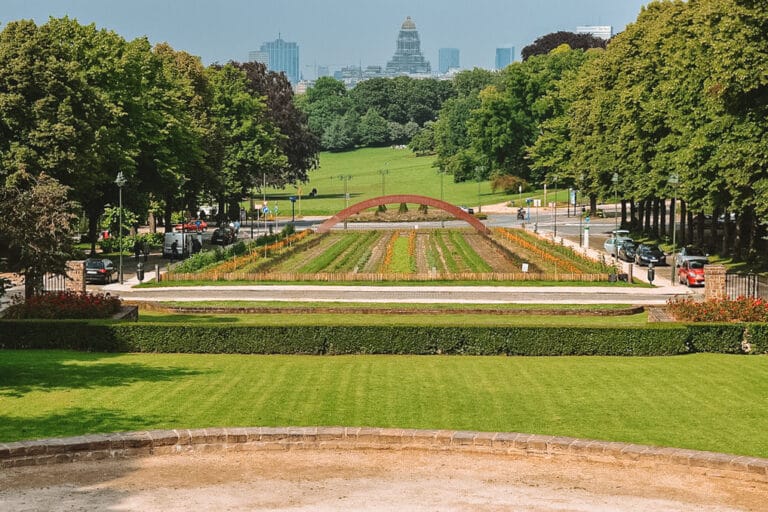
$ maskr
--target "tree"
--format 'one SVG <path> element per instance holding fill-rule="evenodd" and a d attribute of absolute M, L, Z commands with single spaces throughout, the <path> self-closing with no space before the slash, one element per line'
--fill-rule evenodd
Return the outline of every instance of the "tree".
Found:
<path fill-rule="evenodd" d="M 357 128 L 358 120 L 352 112 L 350 112 L 334 119 L 325 131 L 322 141 L 322 146 L 329 151 L 338 152 L 354 149 L 357 137 Z"/>
<path fill-rule="evenodd" d="M 428 122 L 411 140 L 408 147 L 418 156 L 426 155 L 433 153 L 435 149 L 434 130 L 434 123 Z"/>
<path fill-rule="evenodd" d="M 233 64 L 245 72 L 248 86 L 255 95 L 266 97 L 266 117 L 283 135 L 278 141 L 281 151 L 287 158 L 288 164 L 279 175 L 268 176 L 267 182 L 275 187 L 307 181 L 309 171 L 317 167 L 320 141 L 316 134 L 310 130 L 306 114 L 297 107 L 294 101 L 293 89 L 285 74 L 267 70 L 264 64 L 255 61 L 242 64 Z"/>
<path fill-rule="evenodd" d="M 35 176 L 29 173 L 22 167 L 7 182 L 5 187 L 0 189 L 0 238 L 7 248 L 7 253 L 10 269 L 25 277 L 25 297 L 28 298 L 42 290 L 42 277 L 47 273 L 66 274 L 66 263 L 70 259 L 73 248 L 74 223 L 77 219 L 75 212 L 78 205 L 68 199 L 67 195 L 71 188 L 61 185 L 58 181 L 44 173 Z"/>
<path fill-rule="evenodd" d="M 537 55 L 545 55 L 562 45 L 567 45 L 574 50 L 578 49 L 585 50 L 593 48 L 606 48 L 607 41 L 589 34 L 577 34 L 572 32 L 562 31 L 551 33 L 537 38 L 531 45 L 525 46 L 521 52 L 522 61 L 526 61 L 531 57 Z"/>
<path fill-rule="evenodd" d="M 389 131 L 386 119 L 383 118 L 376 109 L 370 108 L 360 119 L 358 129 L 359 141 L 362 146 L 385 146 L 389 141 Z"/>

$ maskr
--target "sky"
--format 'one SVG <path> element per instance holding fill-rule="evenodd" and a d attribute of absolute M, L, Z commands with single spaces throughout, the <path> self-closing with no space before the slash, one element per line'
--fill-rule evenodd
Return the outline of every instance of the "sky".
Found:
<path fill-rule="evenodd" d="M 461 68 L 494 68 L 495 48 L 514 46 L 517 60 L 522 48 L 541 36 L 559 30 L 574 31 L 577 25 L 612 25 L 616 33 L 635 20 L 646 0 L 269 0 L 0 0 L 0 28 L 11 20 L 32 19 L 41 25 L 50 17 L 69 16 L 84 24 L 95 23 L 98 28 L 110 29 L 127 39 L 145 36 L 153 43 L 167 42 L 176 49 L 200 56 L 205 64 L 247 60 L 248 51 L 258 50 L 263 42 L 281 38 L 299 44 L 301 72 L 307 78 L 314 78 L 315 66 L 328 66 L 332 71 L 346 65 L 384 65 L 393 56 L 400 26 L 407 16 L 412 17 L 420 36 L 422 52 L 436 70 L 438 66 L 438 49 L 444 47 L 459 48 Z"/>

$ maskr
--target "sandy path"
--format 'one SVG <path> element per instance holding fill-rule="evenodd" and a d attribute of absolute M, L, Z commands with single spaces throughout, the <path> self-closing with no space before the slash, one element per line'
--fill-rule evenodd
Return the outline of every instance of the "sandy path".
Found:
<path fill-rule="evenodd" d="M 314 511 L 338 510 L 483 511 L 511 510 L 542 511 L 700 511 L 765 510 L 768 484 L 741 481 L 694 473 L 690 469 L 675 467 L 647 468 L 536 458 L 519 459 L 506 456 L 443 452 L 295 450 L 271 451 L 192 453 L 125 460 L 114 460 L 11 469 L 0 472 L 0 509 L 17 511 L 112 510 L 116 511 L 269 510 Z"/>

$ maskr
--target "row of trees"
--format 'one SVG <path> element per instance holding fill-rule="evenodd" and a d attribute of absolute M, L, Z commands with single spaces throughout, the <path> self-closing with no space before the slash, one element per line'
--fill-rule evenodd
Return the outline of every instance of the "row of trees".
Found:
<path fill-rule="evenodd" d="M 434 79 L 415 79 L 402 76 L 394 78 L 375 78 L 358 83 L 354 88 L 348 91 L 342 82 L 329 77 L 321 77 L 304 95 L 297 98 L 297 106 L 307 114 L 311 130 L 320 139 L 322 148 L 331 151 L 344 151 L 353 149 L 358 146 L 384 146 L 390 144 L 407 144 L 424 125 L 435 120 L 444 101 L 456 95 L 452 82 Z"/>
<path fill-rule="evenodd" d="M 127 180 L 123 196 L 127 207 L 143 214 L 154 210 L 170 229 L 172 211 L 183 209 L 196 212 L 199 197 L 214 198 L 222 211 L 264 182 L 277 186 L 306 180 L 308 171 L 317 165 L 318 140 L 308 128 L 305 115 L 294 106 L 292 90 L 284 75 L 270 72 L 258 63 L 203 66 L 199 58 L 161 43 L 153 48 L 145 37 L 128 42 L 115 33 L 62 17 L 39 26 L 31 21 L 10 22 L 0 34 L 0 186 L 31 181 L 14 175 L 46 176 L 68 188 L 70 199 L 78 202 L 87 214 L 91 241 L 96 241 L 97 222 L 106 204 L 117 200 L 116 174 L 121 171 Z"/>
<path fill-rule="evenodd" d="M 758 0 L 665 0 L 650 3 L 624 32 L 614 37 L 605 49 L 575 50 L 563 45 L 544 55 L 535 55 L 496 74 L 477 70 L 465 72 L 456 78 L 457 97 L 446 100 L 432 129 L 432 146 L 437 155 L 437 164 L 453 174 L 457 181 L 476 178 L 479 171 L 491 177 L 511 175 L 527 181 L 573 187 L 589 197 L 593 211 L 599 199 L 612 199 L 615 193 L 622 201 L 622 224 L 647 231 L 661 238 L 672 238 L 674 210 L 682 215 L 676 241 L 718 242 L 721 252 L 748 259 L 765 253 L 766 221 L 768 217 L 768 75 L 764 72 L 768 48 L 768 13 Z"/>

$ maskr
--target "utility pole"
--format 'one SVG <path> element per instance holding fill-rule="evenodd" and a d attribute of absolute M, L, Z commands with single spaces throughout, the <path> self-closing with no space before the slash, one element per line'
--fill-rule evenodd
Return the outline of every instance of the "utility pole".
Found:
<path fill-rule="evenodd" d="M 476 176 L 476 180 L 478 184 L 478 213 L 482 213 L 481 198 L 481 184 L 486 167 L 484 166 L 476 166 L 475 168 Z"/>
<path fill-rule="evenodd" d="M 344 182 L 345 209 L 349 207 L 349 201 L 348 182 L 352 179 L 352 175 L 340 175 L 336 178 Z M 344 229 L 347 230 L 347 221 L 345 217 L 344 224 Z"/>

